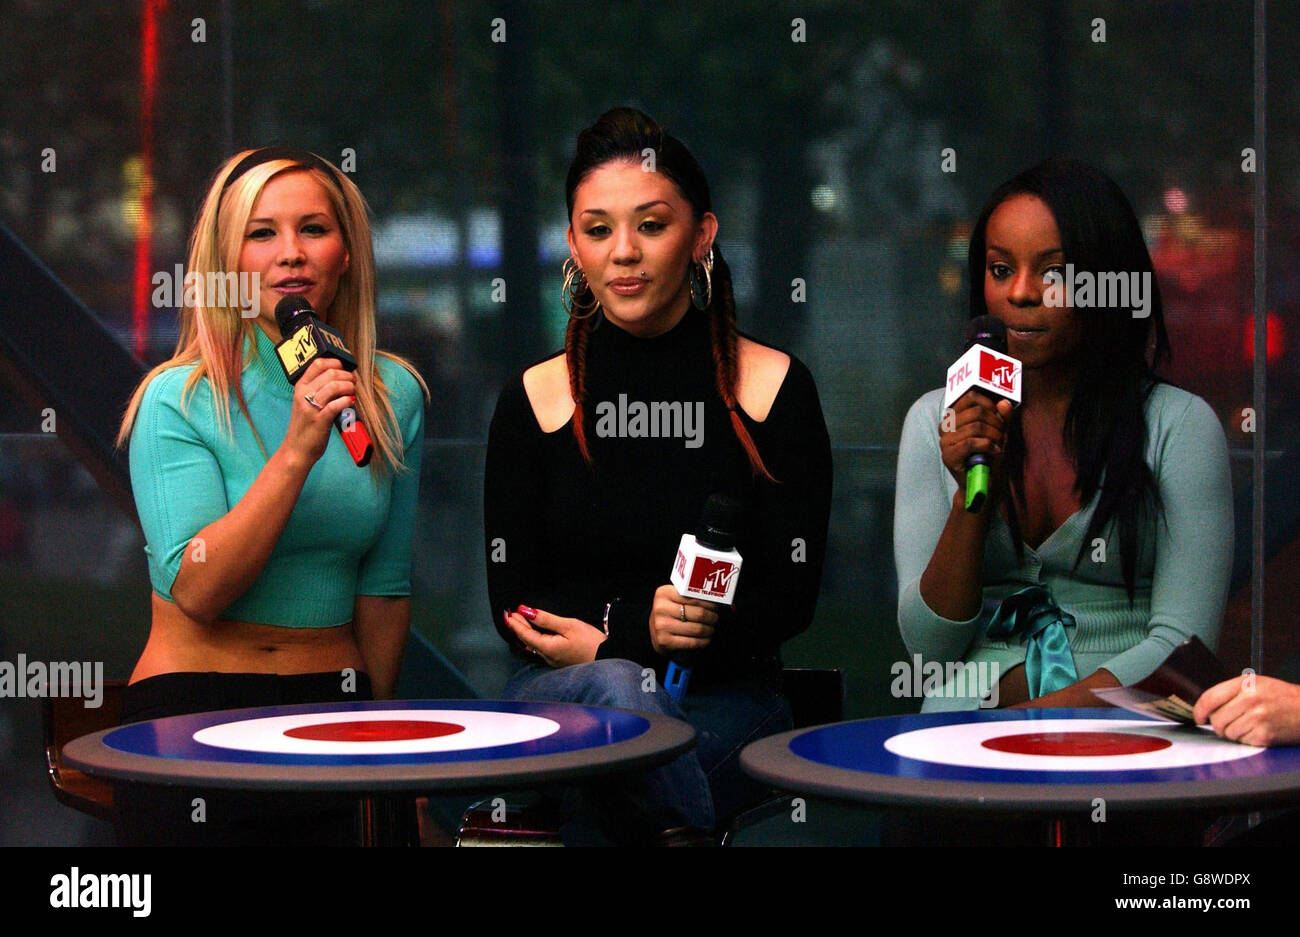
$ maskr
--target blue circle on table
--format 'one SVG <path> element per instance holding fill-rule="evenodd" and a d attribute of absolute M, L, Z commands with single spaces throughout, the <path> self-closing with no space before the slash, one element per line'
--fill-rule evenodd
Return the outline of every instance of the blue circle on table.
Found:
<path fill-rule="evenodd" d="M 1250 778 L 1300 771 L 1300 746 L 1264 749 L 1248 758 L 1202 765 L 1105 771 L 1028 770 L 962 766 L 924 761 L 896 755 L 885 748 L 885 743 L 894 736 L 917 730 L 940 726 L 997 722 L 1020 723 L 1042 720 L 1074 719 L 1136 721 L 1142 718 L 1129 711 L 1105 709 L 1038 709 L 1030 710 L 971 711 L 907 715 L 838 723 L 808 730 L 793 737 L 787 747 L 796 756 L 823 766 L 896 777 L 946 781 L 1054 784 L 1174 782 Z M 1151 725 L 1174 725 L 1150 719 Z M 1208 731 L 1189 727 L 1187 731 Z"/>
<path fill-rule="evenodd" d="M 453 763 L 560 754 L 606 746 L 638 738 L 650 728 L 650 721 L 632 712 L 571 704 L 475 700 L 425 701 L 375 701 L 277 706 L 176 716 L 127 725 L 105 734 L 103 745 L 124 753 L 157 758 L 242 764 L 320 766 L 340 767 Z M 461 750 L 389 754 L 288 754 L 231 749 L 195 742 L 194 734 L 208 727 L 237 721 L 284 716 L 383 711 L 424 710 L 432 712 L 462 710 L 513 713 L 551 719 L 561 727 L 554 733 L 534 740 Z"/>

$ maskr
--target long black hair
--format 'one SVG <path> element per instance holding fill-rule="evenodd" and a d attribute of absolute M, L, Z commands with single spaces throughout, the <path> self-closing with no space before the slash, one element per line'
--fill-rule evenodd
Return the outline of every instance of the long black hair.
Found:
<path fill-rule="evenodd" d="M 1145 457 L 1147 437 L 1144 409 L 1148 397 L 1161 378 L 1155 369 L 1171 357 L 1159 289 L 1141 227 L 1130 203 L 1116 183 L 1098 169 L 1074 159 L 1055 158 L 1030 168 L 998 187 L 981 212 L 971 236 L 968 255 L 971 318 L 985 314 L 986 226 L 994 210 L 1010 197 L 1026 193 L 1040 199 L 1051 210 L 1060 233 L 1065 261 L 1078 273 L 1149 274 L 1151 287 L 1146 316 L 1135 316 L 1133 307 L 1078 308 L 1083 324 L 1073 389 L 1063 428 L 1064 441 L 1076 467 L 1076 492 L 1086 506 L 1100 489 L 1100 497 L 1075 561 L 1076 568 L 1094 539 L 1113 517 L 1118 521 L 1121 569 L 1131 604 L 1134 597 L 1140 531 L 1161 509 L 1156 481 Z M 1017 411 L 1009 427 L 1005 457 L 1005 481 L 1015 497 L 1007 500 L 1009 525 L 1018 555 L 1024 552 L 1017 507 L 1024 509 L 1024 437 Z"/>

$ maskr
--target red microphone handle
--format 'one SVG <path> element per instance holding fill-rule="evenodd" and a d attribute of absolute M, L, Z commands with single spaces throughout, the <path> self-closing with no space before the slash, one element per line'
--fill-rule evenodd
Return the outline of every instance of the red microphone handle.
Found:
<path fill-rule="evenodd" d="M 373 454 L 373 443 L 367 429 L 352 407 L 344 409 L 335 421 L 346 447 L 356 466 L 361 467 L 367 466 Z"/>

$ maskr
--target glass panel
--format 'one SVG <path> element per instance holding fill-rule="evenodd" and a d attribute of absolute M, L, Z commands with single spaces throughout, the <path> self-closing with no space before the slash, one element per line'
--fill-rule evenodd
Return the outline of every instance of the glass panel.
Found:
<path fill-rule="evenodd" d="M 154 280 L 184 262 L 188 230 L 209 175 L 230 151 L 271 142 L 295 142 L 345 166 L 371 203 L 379 274 L 382 344 L 414 361 L 433 389 L 415 565 L 415 623 L 488 695 L 501 688 L 511 664 L 488 616 L 481 545 L 482 444 L 499 387 L 520 367 L 559 347 L 565 320 L 557 299 L 565 247 L 564 174 L 576 132 L 613 104 L 641 105 L 690 145 L 709 176 L 745 331 L 798 353 L 815 375 L 837 453 L 831 549 L 815 626 L 787 647 L 787 664 L 844 668 L 850 717 L 912 710 L 917 702 L 889 696 L 890 664 L 907 658 L 896 628 L 892 535 L 895 446 L 909 403 L 937 383 L 960 346 L 966 307 L 965 239 L 984 200 L 998 183 L 1050 153 L 1065 152 L 1101 165 L 1129 195 L 1145 229 L 1162 287 L 1174 355 L 1168 377 L 1209 401 L 1229 433 L 1237 497 L 1238 571 L 1220 650 L 1233 669 L 1249 661 L 1251 445 L 1242 410 L 1252 405 L 1253 182 L 1241 155 L 1252 139 L 1252 4 L 1244 0 L 1151 4 L 1015 0 L 994 4 L 773 4 L 763 1 L 692 4 L 667 18 L 659 2 L 620 3 L 601 16 L 601 41 L 591 43 L 583 2 L 296 3 L 64 4 L 27 0 L 0 13 L 9 53 L 0 62 L 0 218 L 125 345 L 153 364 L 169 355 L 177 333 L 175 303 L 154 302 Z M 146 635 L 148 587 L 138 531 L 104 499 L 60 443 L 39 432 L 39 412 L 3 386 L 0 390 L 0 553 L 6 621 L 1 655 L 94 654 L 124 678 Z M 1276 326 L 1269 359 L 1268 445 L 1278 472 L 1268 492 L 1278 529 L 1268 581 L 1267 671 L 1300 677 L 1300 649 L 1286 617 L 1295 604 L 1295 485 L 1297 315 L 1297 63 L 1282 38 L 1298 33 L 1296 6 L 1270 4 L 1270 310 Z M 505 42 L 494 42 L 492 17 L 504 16 Z M 31 735 L 29 711 L 7 730 Z"/>

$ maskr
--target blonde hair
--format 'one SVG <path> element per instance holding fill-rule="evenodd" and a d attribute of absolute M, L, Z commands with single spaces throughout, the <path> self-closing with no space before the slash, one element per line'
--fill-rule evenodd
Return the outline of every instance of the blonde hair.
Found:
<path fill-rule="evenodd" d="M 190 239 L 187 274 L 198 274 L 206 283 L 210 275 L 237 271 L 246 226 L 254 205 L 268 181 L 284 171 L 306 171 L 320 183 L 328 195 L 351 259 L 348 269 L 341 275 L 328 315 L 328 324 L 340 333 L 357 360 L 356 393 L 358 416 L 369 430 L 378 456 L 370 464 L 377 473 L 396 471 L 403 465 L 401 434 L 387 388 L 374 363 L 378 355 L 405 367 L 415 378 L 427 401 L 428 387 L 413 366 L 400 357 L 376 349 L 375 297 L 376 275 L 367 204 L 355 184 L 335 168 L 332 173 L 292 159 L 274 159 L 252 166 L 225 188 L 225 180 L 237 163 L 256 150 L 246 150 L 232 156 L 219 168 L 204 199 Z M 199 305 L 181 305 L 179 338 L 173 356 L 147 373 L 129 400 L 117 439 L 119 447 L 128 441 L 146 387 L 159 373 L 178 366 L 195 365 L 182 390 L 181 404 L 184 409 L 202 377 L 208 380 L 219 425 L 226 434 L 233 432 L 229 404 L 231 390 L 265 454 L 265 447 L 249 415 L 242 390 L 243 351 L 245 338 L 255 339 L 256 320 L 242 317 L 237 293 L 226 296 L 228 306 L 205 305 L 216 298 L 199 290 Z"/>

